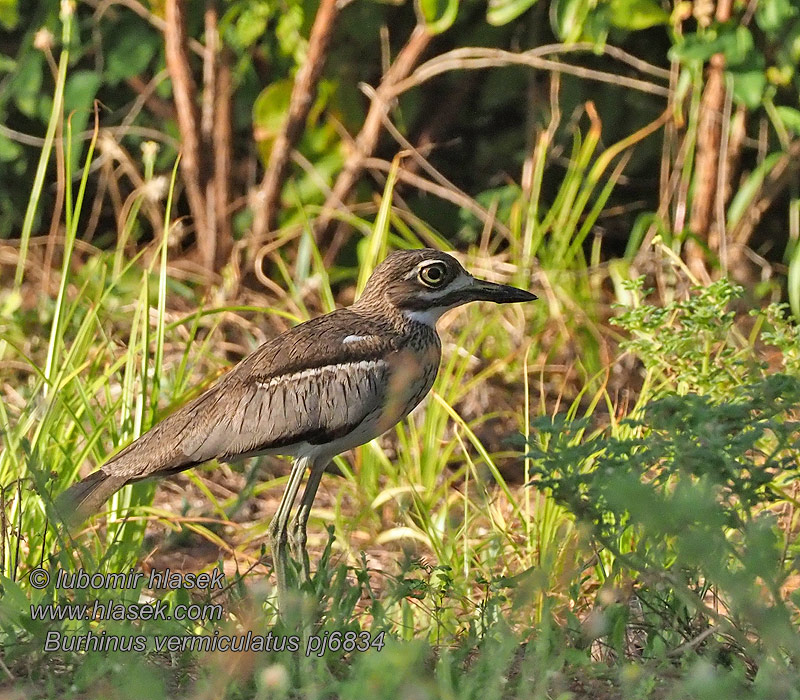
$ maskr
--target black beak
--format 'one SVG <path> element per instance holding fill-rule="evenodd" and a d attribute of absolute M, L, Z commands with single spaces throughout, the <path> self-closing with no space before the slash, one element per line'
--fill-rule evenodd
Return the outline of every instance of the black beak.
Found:
<path fill-rule="evenodd" d="M 488 281 L 475 279 L 471 289 L 475 300 L 489 301 L 497 303 L 515 303 L 536 300 L 537 296 L 527 291 L 512 286 L 493 283 Z"/>

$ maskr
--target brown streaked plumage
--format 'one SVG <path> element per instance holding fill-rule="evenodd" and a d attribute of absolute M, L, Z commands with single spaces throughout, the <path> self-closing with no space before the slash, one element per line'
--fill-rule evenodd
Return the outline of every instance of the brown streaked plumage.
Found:
<path fill-rule="evenodd" d="M 533 294 L 514 288 L 473 279 L 452 256 L 430 249 L 394 252 L 373 273 L 362 296 L 353 306 L 307 321 L 266 342 L 201 395 L 172 414 L 114 456 L 103 467 L 67 490 L 56 504 L 72 523 L 86 518 L 123 485 L 143 479 L 170 475 L 213 459 L 228 461 L 259 454 L 285 454 L 295 458 L 290 480 L 269 530 L 281 602 L 287 588 L 287 544 L 299 561 L 301 577 L 310 575 L 305 547 L 308 515 L 323 471 L 334 456 L 379 436 L 409 413 L 430 390 L 438 370 L 441 346 L 434 324 L 444 311 L 472 300 L 488 300 L 503 303 L 536 299 Z M 305 470 L 312 470 L 290 533 L 287 525 Z"/>

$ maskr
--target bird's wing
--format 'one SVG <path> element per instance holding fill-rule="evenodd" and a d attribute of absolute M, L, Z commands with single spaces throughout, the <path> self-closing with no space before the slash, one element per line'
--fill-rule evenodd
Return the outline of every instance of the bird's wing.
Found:
<path fill-rule="evenodd" d="M 382 406 L 389 381 L 387 357 L 402 350 L 402 341 L 397 335 L 364 323 L 351 311 L 344 310 L 304 323 L 269 341 L 241 362 L 209 390 L 166 418 L 104 465 L 103 472 L 135 480 L 177 472 L 215 458 L 230 460 L 240 456 L 284 448 L 302 442 L 321 444 L 346 434 Z"/>

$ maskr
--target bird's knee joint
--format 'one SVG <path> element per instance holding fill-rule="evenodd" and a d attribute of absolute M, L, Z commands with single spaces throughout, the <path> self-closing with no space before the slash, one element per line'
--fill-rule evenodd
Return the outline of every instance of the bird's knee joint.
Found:
<path fill-rule="evenodd" d="M 280 528 L 277 523 L 274 523 L 269 526 L 268 533 L 268 538 L 272 546 L 278 545 L 285 546 L 288 541 L 288 534 L 285 528 Z"/>
<path fill-rule="evenodd" d="M 307 541 L 307 534 L 305 528 L 298 525 L 293 533 L 293 537 L 297 545 L 302 548 L 305 548 Z"/>

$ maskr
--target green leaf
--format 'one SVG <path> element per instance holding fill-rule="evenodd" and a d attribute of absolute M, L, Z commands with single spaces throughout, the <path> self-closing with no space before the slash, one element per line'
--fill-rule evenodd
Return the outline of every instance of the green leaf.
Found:
<path fill-rule="evenodd" d="M 64 90 L 64 113 L 70 120 L 73 135 L 72 144 L 73 167 L 81 155 L 83 142 L 79 135 L 84 131 L 92 114 L 93 102 L 100 84 L 101 75 L 92 71 L 74 71 L 68 78 Z"/>
<path fill-rule="evenodd" d="M 795 21 L 789 28 L 783 39 L 783 46 L 779 48 L 778 54 L 780 57 L 781 62 L 787 62 L 795 66 L 800 60 L 800 21 Z"/>
<path fill-rule="evenodd" d="M 0 72 L 11 72 L 16 70 L 17 62 L 12 58 L 6 55 L 0 54 Z"/>
<path fill-rule="evenodd" d="M 488 4 L 486 17 L 488 23 L 494 26 L 501 26 L 510 22 L 518 17 L 535 4 L 538 0 L 489 0 Z"/>
<path fill-rule="evenodd" d="M 584 25 L 592 8 L 592 0 L 555 0 L 550 13 L 553 30 L 560 39 L 567 42 L 578 40 L 582 34 Z"/>
<path fill-rule="evenodd" d="M 100 83 L 100 75 L 92 71 L 84 70 L 73 72 L 69 77 L 66 84 L 64 94 L 64 107 L 66 113 L 76 110 L 80 111 L 83 110 L 88 111 L 91 107 L 98 88 Z"/>
<path fill-rule="evenodd" d="M 756 50 L 752 34 L 746 27 L 728 23 L 700 34 L 689 34 L 683 43 L 670 49 L 669 56 L 684 63 L 695 61 L 705 62 L 715 54 L 721 54 L 725 57 L 726 73 L 733 79 L 733 91 L 735 102 L 754 108 L 760 105 L 767 80 L 764 68 L 764 56 Z"/>
<path fill-rule="evenodd" d="M 290 79 L 275 82 L 264 89 L 256 99 L 253 109 L 253 121 L 256 128 L 264 131 L 263 137 L 276 136 L 284 121 L 290 101 L 293 84 Z"/>
<path fill-rule="evenodd" d="M 17 108 L 26 116 L 35 118 L 41 105 L 42 89 L 42 71 L 44 58 L 42 52 L 29 52 L 19 59 L 19 66 L 13 81 L 8 86 L 13 92 Z"/>
<path fill-rule="evenodd" d="M 791 0 L 759 0 L 756 6 L 755 18 L 758 26 L 765 32 L 771 33 L 781 31 L 786 25 L 798 12 L 798 6 L 792 4 Z"/>
<path fill-rule="evenodd" d="M 458 0 L 417 0 L 418 10 L 424 21 L 429 31 L 434 34 L 438 34 L 444 32 L 452 25 L 456 18 L 458 11 L 459 4 Z"/>
<path fill-rule="evenodd" d="M 12 162 L 21 157 L 23 152 L 21 146 L 0 133 L 0 162 Z"/>
<path fill-rule="evenodd" d="M 303 9 L 298 5 L 292 5 L 281 12 L 276 22 L 274 35 L 278 42 L 280 50 L 283 55 L 293 57 L 296 63 L 302 63 L 305 57 L 306 41 L 301 32 L 303 21 Z"/>
<path fill-rule="evenodd" d="M 786 106 L 776 106 L 776 111 L 786 129 L 800 135 L 800 110 Z"/>
<path fill-rule="evenodd" d="M 138 25 L 127 25 L 126 31 L 122 32 L 112 47 L 108 50 L 105 76 L 108 83 L 114 85 L 145 70 L 156 52 L 157 46 L 152 34 L 148 29 Z"/>
<path fill-rule="evenodd" d="M 19 20 L 18 7 L 18 0 L 0 0 L 0 24 L 7 30 L 13 30 L 17 25 Z"/>
<path fill-rule="evenodd" d="M 751 70 L 737 71 L 731 71 L 727 72 L 733 77 L 733 96 L 735 101 L 746 106 L 751 109 L 755 109 L 760 105 L 767 82 L 765 73 L 762 69 L 756 68 Z"/>
<path fill-rule="evenodd" d="M 265 33 L 268 21 L 271 14 L 269 5 L 265 4 L 249 4 L 242 12 L 235 24 L 235 30 L 234 34 L 239 45 L 243 48 L 247 48 L 253 44 Z"/>
<path fill-rule="evenodd" d="M 707 61 L 713 54 L 722 53 L 725 57 L 727 66 L 741 64 L 750 54 L 754 47 L 753 37 L 747 27 L 729 25 L 721 25 L 716 31 L 709 30 L 700 35 L 696 33 L 687 35 L 683 43 L 672 47 L 669 52 L 669 57 L 674 60 L 678 60 L 684 63 L 692 61 Z"/>
<path fill-rule="evenodd" d="M 620 28 L 630 30 L 640 30 L 654 26 L 667 24 L 669 20 L 669 14 L 654 0 L 610 0 L 610 18 L 613 25 Z"/>
<path fill-rule="evenodd" d="M 749 208 L 760 188 L 766 175 L 774 166 L 777 161 L 782 157 L 782 153 L 772 153 L 766 157 L 762 163 L 757 167 L 752 172 L 739 187 L 735 195 L 732 200 L 728 210 L 728 224 L 730 228 L 735 227 L 742 217 L 745 211 Z"/>
<path fill-rule="evenodd" d="M 287 79 L 273 83 L 260 92 L 253 106 L 253 122 L 255 139 L 260 153 L 266 163 L 274 141 L 282 127 L 287 114 L 293 85 L 292 81 Z"/>

